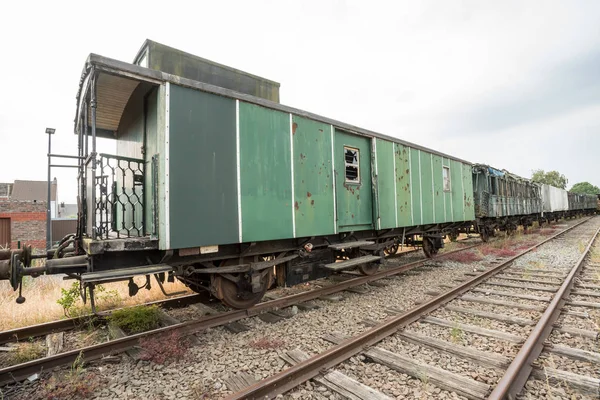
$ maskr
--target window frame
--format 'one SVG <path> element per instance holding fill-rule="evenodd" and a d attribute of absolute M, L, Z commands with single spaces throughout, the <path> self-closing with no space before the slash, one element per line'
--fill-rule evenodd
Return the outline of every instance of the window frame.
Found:
<path fill-rule="evenodd" d="M 442 177 L 443 191 L 446 192 L 451 192 L 451 186 L 452 188 L 451 181 L 451 175 L 450 166 L 448 166 L 442 165 Z M 446 174 L 447 179 L 445 179 L 444 175 L 444 171 L 447 171 L 447 176 Z M 447 188 L 446 185 L 446 181 L 447 183 Z"/>
<path fill-rule="evenodd" d="M 360 149 L 351 146 L 343 145 L 344 173 L 344 183 L 346 184 L 361 185 L 360 168 Z M 348 180 L 347 169 L 348 166 L 356 167 L 357 173 L 356 180 Z M 356 151 L 356 164 L 352 163 L 348 163 L 346 159 L 346 151 Z"/>

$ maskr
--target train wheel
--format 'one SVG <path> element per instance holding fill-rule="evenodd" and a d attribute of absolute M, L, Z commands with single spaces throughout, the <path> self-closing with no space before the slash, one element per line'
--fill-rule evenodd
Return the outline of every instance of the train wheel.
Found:
<path fill-rule="evenodd" d="M 488 242 L 489 240 L 489 233 L 488 229 L 484 226 L 482 227 L 480 227 L 480 236 L 482 241 L 484 242 Z"/>
<path fill-rule="evenodd" d="M 433 240 L 428 238 L 423 238 L 423 250 L 426 257 L 431 258 L 437 254 L 438 253 L 438 249 L 434 246 Z"/>
<path fill-rule="evenodd" d="M 384 249 L 385 254 L 388 255 L 396 254 L 399 248 L 398 244 L 394 244 Z"/>
<path fill-rule="evenodd" d="M 377 272 L 379 268 L 379 264 L 375 263 L 368 263 L 362 265 L 358 267 L 359 272 L 364 275 L 368 275 L 366 276 L 372 275 Z"/>
<path fill-rule="evenodd" d="M 240 279 L 236 282 L 221 276 L 215 276 L 214 286 L 217 291 L 217 296 L 223 303 L 232 308 L 239 309 L 246 309 L 251 307 L 260 301 L 271 284 L 273 277 L 273 272 L 270 268 L 261 279 L 261 286 L 259 291 L 253 293 L 251 282 L 245 276 L 245 274 L 231 274 Z"/>
<path fill-rule="evenodd" d="M 457 231 L 451 231 L 448 235 L 449 238 L 451 242 L 456 242 L 458 238 L 459 234 Z"/>

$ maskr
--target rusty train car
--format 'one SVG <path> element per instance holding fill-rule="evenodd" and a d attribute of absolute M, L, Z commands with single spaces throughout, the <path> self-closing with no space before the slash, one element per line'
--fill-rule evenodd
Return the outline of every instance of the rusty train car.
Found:
<path fill-rule="evenodd" d="M 80 281 L 84 300 L 87 293 L 94 307 L 94 288 L 103 282 L 128 281 L 132 296 L 141 288 L 132 278 L 144 275 L 147 288 L 153 278 L 161 288 L 165 280 L 179 279 L 195 291 L 207 291 L 232 308 L 247 308 L 257 303 L 271 285 L 293 285 L 353 268 L 367 275 L 375 273 L 386 252 L 394 253 L 401 244 L 421 246 L 428 257 L 436 254 L 446 236 L 455 239 L 460 232 L 480 232 L 484 240 L 494 229 L 508 229 L 517 224 L 528 226 L 534 218 L 541 218 L 539 188 L 518 177 L 505 175 L 507 192 L 491 181 L 490 169 L 411 143 L 280 104 L 278 83 L 147 40 L 131 64 L 92 54 L 88 57 L 81 75 L 74 129 L 78 139 L 78 229 L 47 252 L 44 266 L 32 267 L 31 248 L 0 252 L 0 279 L 8 279 L 19 293 L 18 302 L 24 302 L 21 282 L 24 275 L 65 274 Z M 97 153 L 96 141 L 100 136 L 116 141 L 116 154 Z"/>

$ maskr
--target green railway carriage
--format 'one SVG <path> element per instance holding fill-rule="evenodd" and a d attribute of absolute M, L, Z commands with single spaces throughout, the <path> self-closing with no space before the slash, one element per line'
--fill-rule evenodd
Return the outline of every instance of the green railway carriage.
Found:
<path fill-rule="evenodd" d="M 281 285 L 299 283 L 355 267 L 367 275 L 376 271 L 385 251 L 395 251 L 399 243 L 421 244 L 429 256 L 442 246 L 442 236 L 469 230 L 474 219 L 472 164 L 442 153 L 293 108 L 253 94 L 251 83 L 247 93 L 91 54 L 82 73 L 75 123 L 79 140 L 80 168 L 80 214 L 78 232 L 60 244 L 52 272 L 69 272 L 76 275 L 91 292 L 98 282 L 128 280 L 132 294 L 140 289 L 131 278 L 138 275 L 155 276 L 159 284 L 167 278 L 178 278 L 195 290 L 207 290 L 232 307 L 243 308 L 255 304 L 274 281 Z M 116 140 L 117 155 L 96 153 L 96 136 Z M 135 60 L 140 64 L 153 60 L 152 47 L 145 47 Z M 268 80 L 268 95 L 279 101 L 278 84 Z M 264 88 L 260 77 L 252 76 L 258 88 Z M 70 255 L 68 264 L 60 259 Z M 189 66 L 181 71 L 197 71 Z"/>

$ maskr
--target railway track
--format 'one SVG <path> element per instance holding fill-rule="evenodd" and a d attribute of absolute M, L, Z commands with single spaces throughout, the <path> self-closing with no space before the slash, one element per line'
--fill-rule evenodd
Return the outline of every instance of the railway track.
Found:
<path fill-rule="evenodd" d="M 323 353 L 311 356 L 299 349 L 288 352 L 283 357 L 292 367 L 234 393 L 227 399 L 271 398 L 294 389 L 308 380 L 346 397 L 364 399 L 379 399 L 390 398 L 380 389 L 391 389 L 375 383 L 402 379 L 403 374 L 412 376 L 426 388 L 433 386 L 433 393 L 427 393 L 431 398 L 443 390 L 471 399 L 515 397 L 531 375 L 534 380 L 541 377 L 544 385 L 551 381 L 563 381 L 569 377 L 573 389 L 596 396 L 600 382 L 596 377 L 575 376 L 557 368 L 551 369 L 544 354 L 533 364 L 542 350 L 564 357 L 578 356 L 580 360 L 600 362 L 599 354 L 556 344 L 560 336 L 553 337 L 553 345 L 545 341 L 549 334 L 562 334 L 566 337 L 579 336 L 597 340 L 598 330 L 575 328 L 566 324 L 560 326 L 552 325 L 562 310 L 567 318 L 584 319 L 592 312 L 573 310 L 577 307 L 600 308 L 600 304 L 582 300 L 570 300 L 564 296 L 591 296 L 589 289 L 599 290 L 593 294 L 600 296 L 600 286 L 589 280 L 600 279 L 585 274 L 575 280 L 599 231 L 600 219 L 594 218 L 580 222 L 488 270 L 414 308 L 393 317 L 363 333 L 349 338 L 333 333 L 324 338 L 335 345 Z M 570 263 L 552 263 L 563 247 L 549 245 L 560 240 L 570 250 Z M 544 245 L 544 258 L 530 253 Z M 543 260 L 550 260 L 541 268 L 531 268 Z M 375 372 L 387 374 L 387 378 L 376 379 Z M 362 383 L 358 371 L 366 372 Z M 528 385 L 535 389 L 536 383 L 531 380 Z M 589 266 L 583 269 L 598 273 Z M 443 367 L 431 361 L 436 359 Z"/>
<path fill-rule="evenodd" d="M 373 275 L 354 277 L 332 285 L 260 303 L 250 309 L 220 312 L 189 321 L 174 324 L 150 331 L 123 337 L 94 345 L 57 354 L 21 364 L 10 366 L 0 369 L 0 387 L 12 383 L 21 381 L 35 374 L 58 366 L 71 364 L 80 356 L 88 362 L 109 355 L 126 351 L 138 344 L 139 340 L 148 336 L 165 334 L 176 331 L 182 336 L 190 335 L 214 327 L 227 325 L 245 318 L 307 302 L 321 297 L 330 295 L 383 279 L 394 276 L 426 264 L 431 259 L 423 259 L 394 267 L 383 269 Z M 27 338 L 35 336 L 41 336 L 66 329 L 72 329 L 77 320 L 64 320 L 17 329 L 1 333 L 0 339 L 5 343 L 16 336 L 20 338 Z M 478 243 L 440 254 L 436 257 L 442 259 L 447 256 L 474 248 L 482 243 Z M 183 301 L 193 303 L 195 295 L 191 295 Z M 385 259 L 398 258 L 395 254 Z M 181 301 L 173 298 L 173 302 Z"/>

